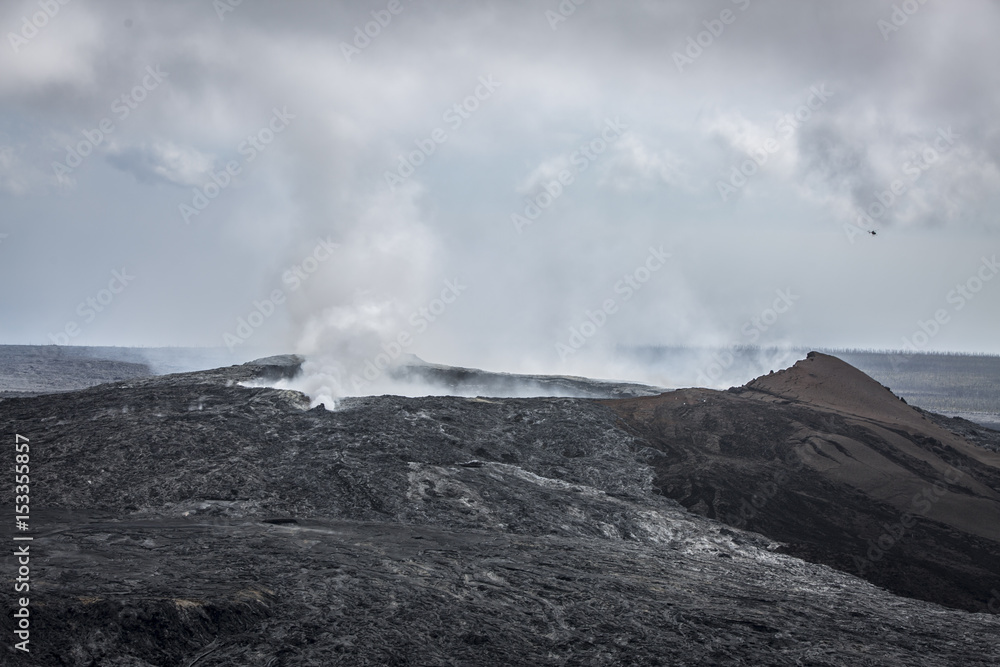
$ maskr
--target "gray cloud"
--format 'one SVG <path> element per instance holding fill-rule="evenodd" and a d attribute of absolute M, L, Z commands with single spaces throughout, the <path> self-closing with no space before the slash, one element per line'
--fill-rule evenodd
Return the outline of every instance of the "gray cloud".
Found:
<path fill-rule="evenodd" d="M 159 182 L 181 186 L 197 186 L 204 183 L 218 166 L 211 157 L 202 154 L 196 150 L 167 143 L 160 143 L 147 146 L 116 147 L 107 153 L 107 161 L 117 168 L 134 175 L 139 183 L 154 183 Z"/>
<path fill-rule="evenodd" d="M 0 273 L 10 283 L 34 265 L 46 269 L 3 301 L 7 342 L 45 342 L 114 266 L 136 266 L 135 296 L 112 305 L 77 342 L 220 344 L 277 289 L 286 297 L 236 349 L 343 350 L 364 358 L 413 325 L 447 280 L 462 279 L 469 289 L 421 333 L 408 351 L 436 360 L 517 370 L 625 372 L 611 363 L 618 344 L 744 344 L 743 325 L 789 286 L 803 296 L 789 315 L 762 334 L 758 343 L 896 347 L 995 246 L 1000 130 L 996 116 L 998 8 L 986 0 L 926 3 L 885 39 L 877 23 L 893 13 L 893 2 L 586 2 L 552 30 L 546 15 L 559 2 L 411 3 L 384 25 L 374 24 L 386 3 L 243 3 L 220 19 L 210 3 L 69 3 L 15 53 L 8 43 L 0 52 L 0 197 L 4 212 Z M 555 347 L 614 291 L 616 283 L 661 243 L 673 253 L 669 264 L 630 298 L 571 359 L 560 359 Z M 998 351 L 994 338 L 1000 291 L 992 287 L 932 342 L 936 348 Z M 908 187 L 877 222 L 879 238 L 854 238 L 843 229 L 899 178 Z M 510 220 L 567 168 L 574 178 L 520 235 Z M 308 257 L 319 237 L 339 243 L 338 253 L 293 291 L 283 275 Z M 115 128 L 68 177 L 59 178 L 52 168 L 107 118 Z M 718 185 L 771 137 L 780 147 L 724 202 Z M 914 181 L 905 168 L 948 126 L 959 138 Z M 789 135 L 779 130 L 782 117 L 802 107 L 817 84 L 836 93 Z M 581 167 L 571 159 L 617 116 L 629 130 Z M 160 67 L 167 77 L 122 117 L 115 104 L 141 85 L 148 67 Z M 15 2 L 0 8 L 0 27 L 16 33 L 36 3 Z M 276 107 L 295 116 L 280 133 L 267 130 Z M 680 72 L 674 54 L 688 52 L 689 38 L 704 46 Z M 403 166 L 413 168 L 394 193 L 385 181 Z M 501 82 L 490 95 L 475 98 L 481 76 Z M 201 191 L 207 205 L 186 221 L 179 207 L 198 203 Z M 719 32 L 723 10 L 734 18 Z M 233 162 L 239 174 L 221 174 Z"/>

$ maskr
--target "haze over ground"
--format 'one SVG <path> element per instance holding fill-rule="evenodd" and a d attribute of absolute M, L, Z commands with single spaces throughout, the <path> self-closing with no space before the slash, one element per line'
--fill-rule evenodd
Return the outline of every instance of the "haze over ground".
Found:
<path fill-rule="evenodd" d="M 1000 282 L 996 277 L 1000 140 L 997 107 L 1000 8 L 986 0 L 827 3 L 744 0 L 707 3 L 515 2 L 254 3 L 214 2 L 10 2 L 0 12 L 0 281 L 0 342 L 40 344 L 230 346 L 371 360 L 390 340 L 430 361 L 511 371 L 573 373 L 656 381 L 614 361 L 618 345 L 779 345 L 999 352 Z"/>

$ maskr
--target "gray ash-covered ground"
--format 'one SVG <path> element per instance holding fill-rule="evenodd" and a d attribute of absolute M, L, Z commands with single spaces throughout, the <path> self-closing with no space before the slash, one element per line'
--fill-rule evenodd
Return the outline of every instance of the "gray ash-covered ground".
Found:
<path fill-rule="evenodd" d="M 271 524 L 260 521 L 112 520 L 81 516 L 42 517 L 63 530 L 35 543 L 41 553 L 46 583 L 36 591 L 36 664 L 271 666 L 280 665 L 839 665 L 995 665 L 1000 655 L 995 639 L 1000 627 L 997 617 L 968 614 L 894 596 L 847 575 L 769 552 L 757 538 L 664 512 L 672 533 L 657 540 L 521 534 L 484 530 L 449 530 L 418 524 L 316 520 Z M 32 664 L 11 655 L 5 664 Z M 49 583 L 54 574 L 71 573 Z"/>
<path fill-rule="evenodd" d="M 155 374 L 146 362 L 135 356 L 128 360 L 108 358 L 110 354 L 103 354 L 96 348 L 54 346 L 22 346 L 0 345 L 0 396 L 27 396 L 64 391 L 73 391 L 108 382 L 151 376 Z"/>
<path fill-rule="evenodd" d="M 1000 452 L 1000 432 L 991 427 L 984 428 L 982 425 L 957 416 L 950 417 L 920 410 L 929 420 L 938 425 L 961 436 L 968 441 L 978 446 L 991 451 Z"/>
<path fill-rule="evenodd" d="M 209 369 L 245 361 L 251 357 L 240 358 L 238 354 L 222 348 L 139 348 L 95 346 L 19 345 L 0 345 L 0 396 L 28 396 L 67 391 L 74 391 L 105 383 L 147 377 L 164 374 Z"/>
<path fill-rule="evenodd" d="M 601 380 L 572 376 L 538 375 L 490 372 L 477 369 L 446 366 L 428 363 L 412 355 L 407 355 L 407 359 L 389 371 L 389 375 L 403 387 L 408 383 L 435 389 L 435 393 L 442 393 L 459 396 L 487 396 L 524 397 L 555 396 L 585 398 L 619 398 L 657 395 L 668 390 L 664 388 L 628 382 Z"/>
<path fill-rule="evenodd" d="M 30 438 L 32 478 L 32 655 L 26 656 L 5 645 L 5 664 L 78 665 L 422 665 L 523 664 L 556 665 L 992 665 L 1000 662 L 1000 618 L 897 597 L 856 577 L 779 553 L 784 548 L 769 539 L 691 513 L 664 495 L 663 473 L 679 455 L 622 420 L 622 412 L 593 400 L 370 397 L 345 400 L 336 412 L 313 408 L 296 392 L 240 385 L 292 371 L 298 360 L 287 358 L 211 371 L 131 380 L 70 393 L 0 400 L 2 431 Z M 13 506 L 12 487 L 0 488 L 0 506 Z M 4 616 L 2 633 L 11 638 L 11 616 Z M 12 592 L 3 591 L 4 604 L 13 607 Z"/>

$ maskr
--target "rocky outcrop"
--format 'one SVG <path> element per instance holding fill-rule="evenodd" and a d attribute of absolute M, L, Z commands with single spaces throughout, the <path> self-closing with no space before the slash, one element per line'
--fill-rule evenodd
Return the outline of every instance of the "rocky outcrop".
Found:
<path fill-rule="evenodd" d="M 660 396 L 605 403 L 619 414 L 626 428 L 663 455 L 654 462 L 657 490 L 699 514 L 764 534 L 787 545 L 784 552 L 861 576 L 900 594 L 974 611 L 986 611 L 1000 585 L 1000 455 L 967 439 L 974 433 L 984 442 L 995 439 L 988 430 L 965 423 L 961 435 L 945 427 L 950 420 L 929 418 L 859 371 L 834 357 L 811 352 L 807 359 L 728 392 L 681 390 Z"/>
<path fill-rule="evenodd" d="M 262 377 L 292 374 L 299 360 L 285 357 L 203 372 L 131 380 L 64 394 L 0 400 L 0 429 L 30 438 L 32 490 L 32 552 L 32 653 L 27 657 L 6 644 L 4 664 L 247 666 L 359 664 L 437 664 L 838 665 L 855 664 L 990 665 L 1000 660 L 1000 619 L 896 596 L 849 573 L 829 568 L 803 545 L 823 546 L 828 525 L 850 530 L 837 516 L 863 509 L 867 492 L 827 473 L 818 432 L 858 457 L 845 440 L 855 438 L 912 475 L 933 477 L 937 462 L 910 460 L 938 445 L 917 442 L 906 459 L 867 435 L 905 429 L 749 388 L 741 393 L 696 390 L 610 402 L 565 398 L 521 399 L 368 397 L 343 400 L 335 412 L 312 408 L 303 394 L 256 386 Z M 793 476 L 762 510 L 761 533 L 776 524 L 794 537 L 812 520 L 817 541 L 779 542 L 700 515 L 741 507 L 717 502 L 754 479 L 771 480 L 785 454 Z M 948 542 L 966 565 L 983 568 L 993 541 L 953 526 L 964 542 Z M 987 461 L 948 490 L 988 488 Z M 936 455 L 946 465 L 973 464 L 974 457 L 948 452 Z M 0 487 L 0 505 L 11 507 L 13 487 Z M 950 593 L 961 588 L 954 579 L 939 579 Z M 13 619 L 7 614 L 0 623 L 9 638 Z M 890 501 L 876 505 L 893 517 Z M 9 589 L 0 598 L 13 608 Z"/>

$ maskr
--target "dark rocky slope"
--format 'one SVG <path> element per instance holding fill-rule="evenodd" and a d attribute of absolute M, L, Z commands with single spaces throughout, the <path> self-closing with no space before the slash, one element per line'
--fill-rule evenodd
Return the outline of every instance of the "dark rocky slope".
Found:
<path fill-rule="evenodd" d="M 413 355 L 408 355 L 403 362 L 389 371 L 389 375 L 398 382 L 420 384 L 435 388 L 444 388 L 449 395 L 472 396 L 520 396 L 524 397 L 555 396 L 583 398 L 620 398 L 658 395 L 668 389 L 635 383 L 602 380 L 573 376 L 537 375 L 490 372 L 479 369 L 447 366 L 428 363 Z"/>
<path fill-rule="evenodd" d="M 784 552 L 862 576 L 897 593 L 974 611 L 985 611 L 1000 588 L 1000 455 L 994 450 L 998 434 L 963 421 L 933 417 L 908 406 L 882 386 L 835 357 L 814 353 L 788 370 L 767 375 L 731 391 L 681 390 L 657 397 L 608 402 L 631 432 L 662 454 L 653 464 L 656 476 L 654 487 L 697 513 L 769 536 L 787 545 Z"/>
<path fill-rule="evenodd" d="M 263 363 L 107 385 L 73 393 L 0 400 L 0 429 L 30 437 L 32 481 L 32 655 L 24 656 L 5 642 L 3 664 L 247 666 L 366 664 L 735 665 L 993 665 L 1000 659 L 1000 619 L 895 596 L 848 574 L 785 555 L 768 539 L 692 514 L 662 494 L 666 471 L 688 453 L 652 431 L 640 433 L 639 412 L 579 399 L 366 398 L 345 400 L 336 413 L 314 408 L 297 392 L 239 386 L 241 382 L 293 373 L 300 360 L 276 357 Z M 746 418 L 763 423 L 774 402 L 722 393 L 756 407 Z M 11 508 L 13 487 L 0 487 L 0 505 Z M 699 460 L 692 468 L 692 480 L 712 471 Z M 2 633 L 12 638 L 12 618 L 4 615 Z M 0 596 L 10 610 L 14 597 L 8 588 Z M 765 424 L 758 435 L 782 431 Z"/>

